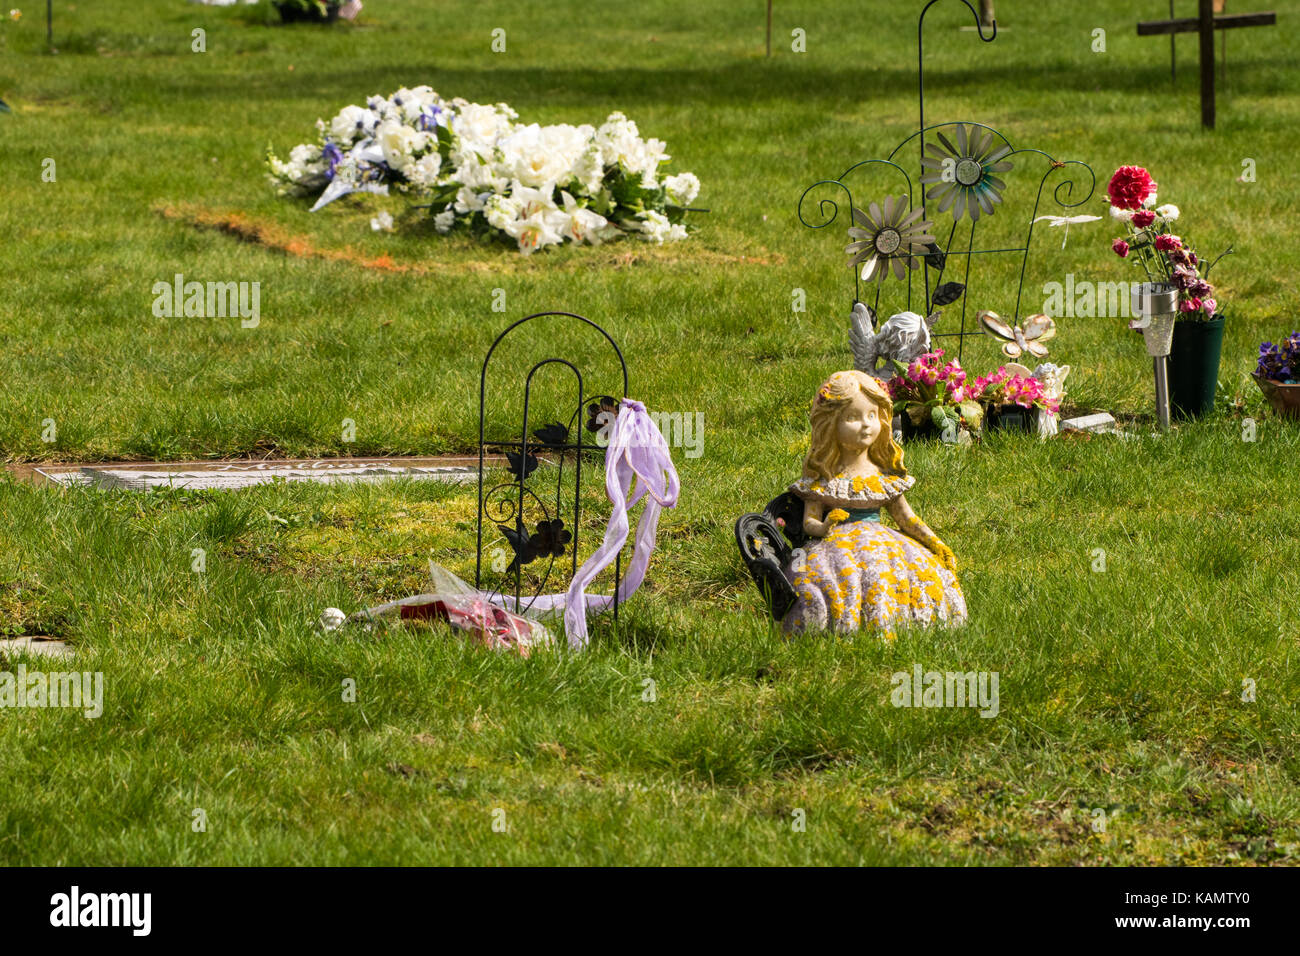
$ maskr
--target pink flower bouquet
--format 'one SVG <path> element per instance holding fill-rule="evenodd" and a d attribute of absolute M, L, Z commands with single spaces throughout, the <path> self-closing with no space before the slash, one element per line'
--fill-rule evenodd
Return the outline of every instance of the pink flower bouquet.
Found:
<path fill-rule="evenodd" d="M 1170 283 L 1178 290 L 1179 310 L 1187 318 L 1210 319 L 1217 313 L 1218 306 L 1213 287 L 1208 281 L 1210 270 L 1218 260 L 1232 251 L 1230 247 L 1212 262 L 1207 264 L 1196 254 L 1188 240 L 1172 232 L 1172 223 L 1181 217 L 1178 207 L 1171 204 L 1157 206 L 1157 185 L 1143 167 L 1121 166 L 1114 173 L 1107 187 L 1112 217 L 1127 224 L 1128 236 L 1115 239 L 1111 247 L 1116 256 L 1140 263 L 1150 283 Z"/>

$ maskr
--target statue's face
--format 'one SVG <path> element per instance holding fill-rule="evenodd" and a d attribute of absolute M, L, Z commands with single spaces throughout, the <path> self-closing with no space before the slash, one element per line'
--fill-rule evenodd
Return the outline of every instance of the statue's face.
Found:
<path fill-rule="evenodd" d="M 879 411 L 875 403 L 859 390 L 841 412 L 837 428 L 837 437 L 841 448 L 845 451 L 857 454 L 865 450 L 879 437 L 882 427 Z"/>

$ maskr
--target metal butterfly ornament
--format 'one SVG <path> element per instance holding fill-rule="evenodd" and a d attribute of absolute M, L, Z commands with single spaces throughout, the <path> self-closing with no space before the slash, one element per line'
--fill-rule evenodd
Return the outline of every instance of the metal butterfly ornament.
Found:
<path fill-rule="evenodd" d="M 1023 325 L 1010 325 L 996 313 L 989 310 L 983 310 L 977 316 L 985 332 L 1003 341 L 1001 349 L 1004 355 L 1014 360 L 1026 352 L 1038 358 L 1046 358 L 1049 349 L 1043 343 L 1053 338 L 1056 333 L 1056 327 L 1053 319 L 1042 313 L 1031 315 L 1025 319 Z"/>

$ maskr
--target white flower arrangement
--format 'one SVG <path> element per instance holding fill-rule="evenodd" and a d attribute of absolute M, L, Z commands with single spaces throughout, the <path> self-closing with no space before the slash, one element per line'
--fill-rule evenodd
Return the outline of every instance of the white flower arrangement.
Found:
<path fill-rule="evenodd" d="M 313 212 L 342 196 L 359 191 L 387 194 L 390 187 L 428 200 L 436 231 L 443 235 L 458 230 L 509 237 L 523 254 L 566 242 L 596 244 L 630 234 L 655 244 L 688 238 L 682 219 L 700 192 L 700 180 L 690 172 L 661 176 L 663 165 L 671 160 L 662 141 L 642 138 L 636 123 L 617 111 L 600 126 L 518 124 L 518 114 L 506 104 L 485 105 L 458 99 L 444 100 L 427 85 L 369 98 L 365 106 L 348 105 L 329 121 L 317 120 L 318 142 L 294 146 L 285 162 L 267 150 L 268 178 L 281 194 L 317 196 Z"/>

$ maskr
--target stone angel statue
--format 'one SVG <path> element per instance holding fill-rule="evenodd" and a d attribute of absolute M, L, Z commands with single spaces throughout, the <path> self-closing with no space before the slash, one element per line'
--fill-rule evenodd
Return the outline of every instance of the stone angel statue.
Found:
<path fill-rule="evenodd" d="M 931 350 L 931 330 L 941 316 L 941 311 L 936 311 L 924 318 L 914 312 L 903 312 L 894 315 L 882 325 L 878 333 L 874 327 L 874 312 L 862 302 L 855 302 L 851 313 L 849 341 L 856 369 L 882 380 L 892 377 L 895 371 L 890 360 L 896 360 L 906 365 L 916 357 Z M 883 359 L 884 369 L 876 368 Z"/>

